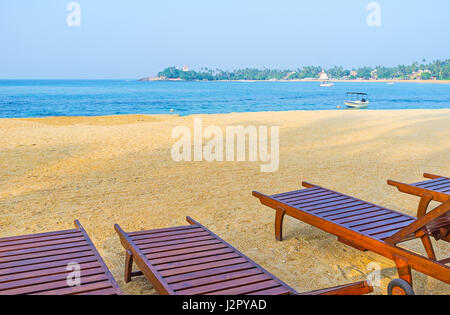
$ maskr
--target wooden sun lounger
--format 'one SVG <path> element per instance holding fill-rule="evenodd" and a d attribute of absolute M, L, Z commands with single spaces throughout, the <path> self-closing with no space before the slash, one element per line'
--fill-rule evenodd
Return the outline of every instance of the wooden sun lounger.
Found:
<path fill-rule="evenodd" d="M 275 223 L 275 235 L 278 240 L 282 241 L 282 226 L 285 215 L 291 216 L 336 236 L 340 242 L 362 251 L 372 251 L 392 260 L 396 263 L 400 278 L 412 287 L 411 268 L 449 284 L 450 280 L 450 269 L 447 265 L 450 261 L 446 259 L 438 261 L 434 255 L 427 227 L 440 220 L 447 215 L 450 209 L 450 201 L 447 201 L 432 211 L 421 217 L 417 218 L 398 212 L 355 198 L 312 184 L 304 182 L 305 189 L 269 196 L 253 191 L 254 196 L 260 199 L 261 203 L 276 210 Z M 421 238 L 429 257 L 426 258 L 396 245 L 415 238 Z M 393 290 L 399 294 L 403 290 Z"/>
<path fill-rule="evenodd" d="M 75 221 L 76 229 L 30 235 L 4 238 L 0 238 L 0 295 L 118 295 L 123 294 L 94 246 L 86 232 L 79 222 Z M 81 278 L 78 286 L 74 286 L 66 280 L 72 277 L 74 270 L 67 267 L 74 263 L 79 264 Z"/>
<path fill-rule="evenodd" d="M 188 217 L 187 221 L 192 225 L 129 233 L 124 232 L 117 224 L 115 228 L 126 251 L 125 276 L 125 282 L 130 282 L 132 277 L 144 275 L 153 285 L 159 294 L 172 295 L 289 295 L 298 294 L 295 290 L 271 274 L 200 224 Z M 354 284 L 309 293 L 313 294 L 342 295 L 350 294 L 364 294 L 372 292 L 372 287 L 366 281 Z M 141 271 L 132 272 L 133 261 Z"/>

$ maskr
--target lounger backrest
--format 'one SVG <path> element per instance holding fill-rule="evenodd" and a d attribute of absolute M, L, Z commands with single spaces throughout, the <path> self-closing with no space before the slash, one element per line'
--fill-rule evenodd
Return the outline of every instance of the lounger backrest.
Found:
<path fill-rule="evenodd" d="M 405 227 L 389 238 L 385 240 L 388 243 L 397 243 L 404 239 L 408 238 L 415 233 L 425 228 L 426 228 L 428 232 L 432 234 L 437 232 L 441 229 L 447 229 L 447 234 L 450 226 L 450 199 L 437 207 L 433 210 L 429 212 L 409 225 Z M 447 235 L 443 235 L 443 239 L 445 239 Z"/>
<path fill-rule="evenodd" d="M 199 223 L 188 217 L 187 221 L 192 225 L 164 229 L 134 232 L 129 233 L 125 232 L 116 224 L 115 227 L 123 246 L 130 252 L 135 263 L 160 294 L 177 295 L 201 295 L 205 294 L 220 295 L 238 295 L 247 294 L 270 295 L 279 295 L 296 294 L 296 291 L 267 271 Z"/>
<path fill-rule="evenodd" d="M 77 295 L 81 294 L 94 295 L 120 295 L 122 292 L 84 229 L 79 222 L 75 221 L 76 229 L 28 235 L 0 238 L 0 295 Z"/>

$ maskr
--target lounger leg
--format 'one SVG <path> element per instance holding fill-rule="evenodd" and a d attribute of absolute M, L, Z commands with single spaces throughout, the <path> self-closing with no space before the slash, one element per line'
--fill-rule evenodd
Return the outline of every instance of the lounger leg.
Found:
<path fill-rule="evenodd" d="M 283 234 L 282 236 L 283 228 L 283 223 L 286 212 L 286 210 L 280 207 L 276 209 L 275 228 L 275 236 L 278 241 L 282 241 L 283 239 Z"/>
<path fill-rule="evenodd" d="M 397 267 L 399 278 L 406 281 L 407 282 L 411 285 L 411 288 L 413 285 L 411 269 L 406 259 L 403 258 L 398 256 L 394 256 L 394 261 Z"/>
<path fill-rule="evenodd" d="M 424 235 L 420 237 L 423 245 L 427 253 L 428 257 L 432 260 L 437 260 L 433 246 L 430 238 L 427 232 L 424 232 Z"/>
<path fill-rule="evenodd" d="M 131 280 L 132 275 L 133 257 L 132 253 L 128 250 L 126 250 L 125 267 L 125 278 L 124 276 L 125 283 L 129 283 Z"/>

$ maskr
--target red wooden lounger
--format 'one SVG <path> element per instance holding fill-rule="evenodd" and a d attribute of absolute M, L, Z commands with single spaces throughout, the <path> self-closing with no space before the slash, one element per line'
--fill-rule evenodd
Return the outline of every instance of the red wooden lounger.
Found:
<path fill-rule="evenodd" d="M 261 203 L 276 210 L 275 225 L 275 235 L 278 240 L 282 241 L 282 229 L 283 219 L 286 214 L 337 236 L 339 241 L 362 251 L 372 251 L 392 260 L 396 263 L 401 281 L 396 280 L 390 284 L 389 293 L 398 294 L 405 294 L 412 293 L 412 283 L 411 268 L 449 284 L 450 280 L 450 268 L 446 266 L 450 261 L 446 259 L 438 261 L 431 253 L 432 248 L 427 227 L 447 215 L 450 209 L 450 201 L 447 201 L 437 208 L 418 219 L 359 199 L 355 198 L 318 186 L 304 182 L 303 185 L 306 189 L 270 196 L 253 191 L 254 196 L 260 199 Z M 420 237 L 430 257 L 424 257 L 397 246 L 397 244 Z"/>
<path fill-rule="evenodd" d="M 177 227 L 129 233 L 124 232 L 117 224 L 115 228 L 126 251 L 125 276 L 125 282 L 131 281 L 131 277 L 145 275 L 159 293 L 169 295 L 285 295 L 298 294 L 295 290 L 268 272 L 203 226 L 188 217 L 187 221 L 192 225 Z M 366 281 L 354 284 L 309 293 L 326 295 L 364 294 L 372 292 L 372 288 Z M 133 260 L 141 271 L 132 273 Z"/>
<path fill-rule="evenodd" d="M 79 222 L 75 220 L 76 229 L 30 235 L 4 238 L 0 238 L 0 295 L 21 295 L 25 294 L 34 295 L 120 295 L 122 292 L 85 231 Z M 68 282 L 68 278 L 72 279 L 74 270 L 69 267 L 74 263 L 79 264 L 81 278 L 78 286 L 73 286 L 73 282 Z"/>

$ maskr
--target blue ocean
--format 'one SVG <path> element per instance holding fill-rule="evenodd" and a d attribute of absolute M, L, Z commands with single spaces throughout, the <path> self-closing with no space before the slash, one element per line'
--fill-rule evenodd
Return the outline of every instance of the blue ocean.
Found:
<path fill-rule="evenodd" d="M 369 94 L 370 109 L 376 110 L 391 109 L 429 109 L 450 108 L 450 84 L 397 83 L 390 85 L 385 83 L 337 82 L 334 87 L 320 87 L 318 82 L 145 82 L 125 80 L 0 80 L 0 118 L 11 118 L 59 116 L 88 116 L 134 114 L 168 114 L 172 113 L 180 115 L 267 111 L 318 110 L 338 110 L 338 105 L 343 110 L 347 92 L 363 92 Z"/>

